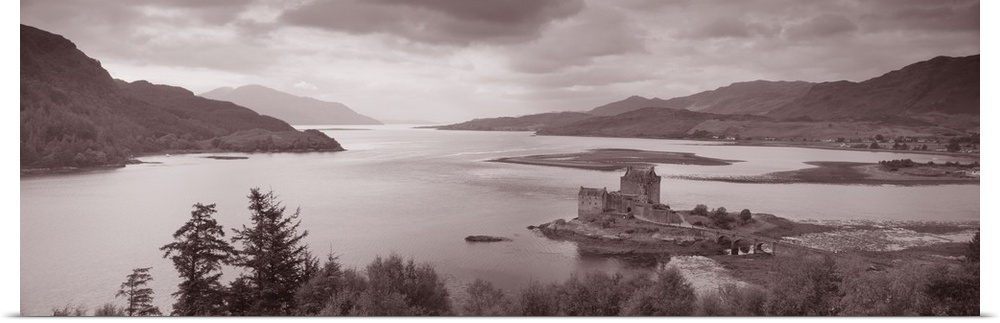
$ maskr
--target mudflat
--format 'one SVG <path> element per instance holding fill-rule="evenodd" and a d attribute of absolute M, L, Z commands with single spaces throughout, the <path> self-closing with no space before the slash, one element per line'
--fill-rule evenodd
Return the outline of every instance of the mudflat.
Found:
<path fill-rule="evenodd" d="M 791 183 L 838 184 L 882 185 L 905 185 L 979 184 L 978 170 L 973 172 L 955 167 L 951 168 L 945 166 L 929 167 L 923 167 L 919 169 L 899 171 L 889 171 L 874 163 L 816 161 L 805 163 L 816 167 L 789 171 L 775 172 L 757 176 L 704 177 L 686 176 L 676 176 L 676 178 L 741 183 L 774 183 L 778 184 Z"/>
<path fill-rule="evenodd" d="M 653 151 L 630 149 L 594 149 L 583 152 L 560 154 L 534 155 L 518 157 L 499 158 L 488 161 L 522 164 L 589 169 L 594 170 L 611 171 L 623 169 L 629 166 L 648 166 L 654 164 L 673 164 L 711 166 L 720 166 L 729 165 L 740 161 L 719 159 L 699 156 L 693 153 Z"/>

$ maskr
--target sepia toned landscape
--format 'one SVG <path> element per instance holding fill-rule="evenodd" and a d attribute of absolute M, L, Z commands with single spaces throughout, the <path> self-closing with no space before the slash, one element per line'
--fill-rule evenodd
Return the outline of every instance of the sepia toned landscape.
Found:
<path fill-rule="evenodd" d="M 475 1 L 230 1 L 224 2 L 27 0 L 20 4 L 20 316 L 980 316 L 980 5 L 978 1 L 593 1 L 589 0 Z"/>

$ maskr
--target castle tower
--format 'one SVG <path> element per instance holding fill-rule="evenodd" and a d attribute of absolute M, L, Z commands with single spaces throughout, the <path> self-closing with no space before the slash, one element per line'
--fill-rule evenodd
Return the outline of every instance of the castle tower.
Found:
<path fill-rule="evenodd" d="M 629 166 L 625 174 L 620 178 L 620 190 L 622 194 L 645 196 L 648 202 L 654 204 L 660 203 L 660 187 L 661 177 L 656 174 L 653 167 L 645 168 L 635 167 Z"/>
<path fill-rule="evenodd" d="M 583 220 L 591 219 L 603 213 L 607 208 L 608 193 L 606 188 L 602 189 L 582 187 L 581 185 L 578 200 L 578 217 Z"/>

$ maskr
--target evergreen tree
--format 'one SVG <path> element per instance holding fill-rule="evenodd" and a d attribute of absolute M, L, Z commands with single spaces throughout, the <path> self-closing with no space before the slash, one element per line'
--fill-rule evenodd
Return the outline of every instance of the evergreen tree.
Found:
<path fill-rule="evenodd" d="M 159 248 L 164 251 L 164 258 L 170 257 L 182 280 L 177 291 L 172 294 L 178 300 L 173 306 L 172 315 L 193 316 L 219 315 L 222 311 L 222 286 L 219 282 L 222 264 L 228 264 L 235 251 L 224 238 L 225 234 L 222 227 L 212 216 L 216 211 L 215 204 L 205 205 L 197 203 L 191 213 L 191 218 L 173 234 L 175 241 Z"/>
<path fill-rule="evenodd" d="M 316 274 L 310 275 L 310 279 L 299 288 L 296 294 L 296 314 L 301 315 L 317 315 L 327 306 L 330 301 L 344 286 L 344 272 L 338 262 L 336 257 L 329 255 L 326 264 Z"/>
<path fill-rule="evenodd" d="M 133 269 L 133 273 L 127 276 L 127 280 L 121 284 L 121 287 L 116 296 L 124 296 L 128 304 L 124 312 L 129 316 L 146 316 L 161 315 L 159 308 L 152 305 L 153 299 L 153 289 L 145 287 L 152 278 L 149 273 L 150 267 L 138 268 Z"/>
<path fill-rule="evenodd" d="M 308 234 L 308 230 L 300 234 L 296 231 L 301 221 L 298 221 L 299 209 L 290 215 L 285 215 L 285 209 L 276 198 L 272 190 L 263 194 L 259 188 L 252 188 L 249 197 L 250 202 L 248 208 L 251 212 L 251 226 L 236 230 L 232 242 L 242 242 L 243 248 L 237 252 L 235 264 L 247 268 L 246 282 L 252 291 L 250 297 L 252 312 L 245 315 L 264 315 L 268 316 L 289 315 L 294 308 L 296 290 L 308 279 L 307 272 L 315 270 L 315 262 L 306 250 L 306 246 L 298 242 Z"/>

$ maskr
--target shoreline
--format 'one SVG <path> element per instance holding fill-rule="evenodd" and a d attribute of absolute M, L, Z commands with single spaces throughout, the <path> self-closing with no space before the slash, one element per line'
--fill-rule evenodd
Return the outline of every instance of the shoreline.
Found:
<path fill-rule="evenodd" d="M 882 149 L 875 150 L 824 145 L 813 142 L 775 141 L 751 140 L 716 140 L 697 138 L 678 138 L 644 137 L 610 136 L 592 135 L 558 135 L 536 134 L 537 136 L 568 137 L 618 138 L 635 139 L 688 141 L 699 142 L 707 144 L 711 143 L 712 146 L 735 146 L 758 147 L 770 147 L 793 148 L 816 149 L 865 152 L 881 152 L 890 153 L 913 154 L 935 155 L 957 157 L 965 157 L 979 159 L 981 154 L 955 152 L 937 151 L 900 150 Z M 463 130 L 466 131 L 492 131 L 490 130 Z M 455 131 L 447 129 L 436 129 L 438 130 Z"/>
<path fill-rule="evenodd" d="M 870 152 L 876 153 L 878 152 L 916 154 L 945 156 L 974 158 L 979 159 L 981 154 L 940 151 L 906 150 L 876 149 L 875 150 L 869 149 L 854 148 L 824 145 L 811 142 L 802 143 L 778 141 L 765 141 L 754 140 L 750 141 L 726 141 L 732 142 L 731 146 L 765 147 L 806 148 L 845 151 Z M 713 140 L 705 140 L 691 139 L 689 140 L 712 142 L 718 142 Z"/>
<path fill-rule="evenodd" d="M 142 153 L 134 155 L 130 160 L 125 163 L 82 167 L 70 167 L 30 168 L 20 168 L 20 175 L 25 176 L 79 173 L 102 170 L 111 170 L 123 168 L 129 165 L 144 164 L 156 164 L 153 162 L 144 162 L 138 159 L 142 157 L 174 155 L 209 154 L 236 153 L 250 155 L 262 153 L 293 153 L 297 154 L 304 153 L 338 152 L 347 150 L 342 148 L 333 150 L 315 149 L 305 149 L 274 151 L 264 151 L 244 152 L 228 150 L 214 149 L 173 150 L 151 153 Z M 250 156 L 240 156 L 246 158 L 221 156 L 205 156 L 204 158 L 217 160 L 232 159 L 248 159 Z"/>

